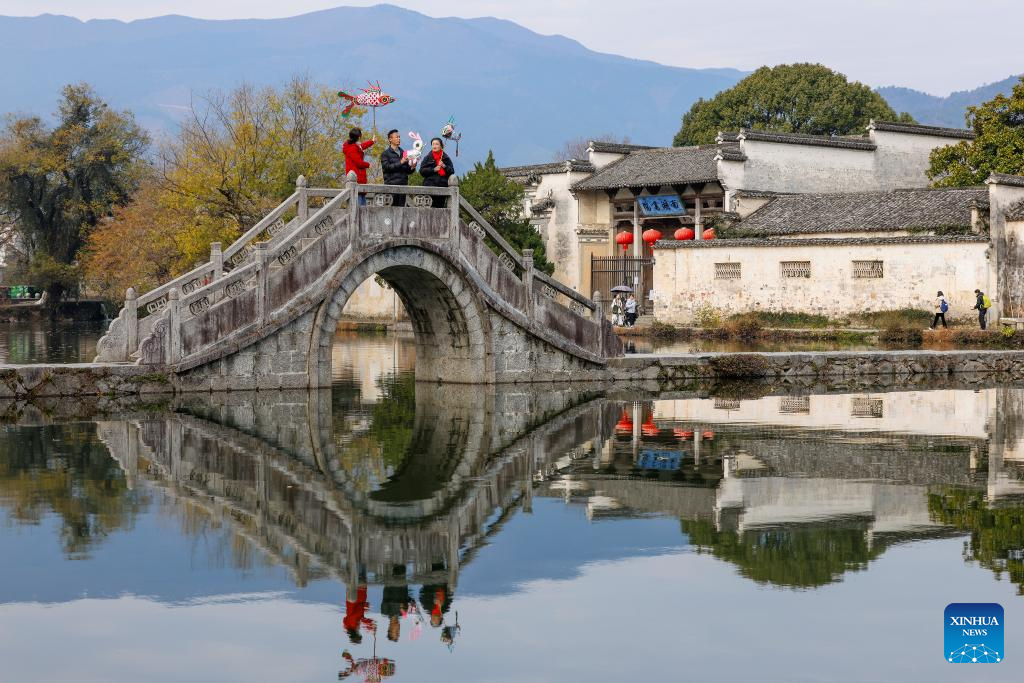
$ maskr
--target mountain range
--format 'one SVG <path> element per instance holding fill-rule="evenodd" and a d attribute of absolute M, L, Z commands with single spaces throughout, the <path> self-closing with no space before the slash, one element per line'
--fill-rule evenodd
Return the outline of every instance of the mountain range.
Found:
<path fill-rule="evenodd" d="M 991 99 L 999 93 L 1008 94 L 1019 80 L 1020 76 L 1011 76 L 1001 81 L 981 86 L 972 90 L 952 92 L 948 97 L 940 97 L 912 89 L 894 86 L 882 87 L 877 90 L 890 104 L 897 111 L 908 111 L 921 123 L 951 127 L 964 127 L 967 106 L 977 105 Z"/>
<path fill-rule="evenodd" d="M 563 36 L 537 34 L 514 23 L 492 18 L 434 18 L 390 5 L 342 7 L 282 19 L 211 21 L 173 15 L 130 22 L 110 20 L 83 21 L 65 16 L 0 17 L 0 93 L 0 112 L 45 113 L 54 111 L 61 86 L 70 82 L 89 82 L 113 107 L 132 110 L 141 123 L 154 132 L 171 131 L 187 110 L 192 94 L 232 88 L 241 82 L 278 85 L 296 73 L 340 89 L 379 80 L 398 101 L 378 111 L 378 126 L 435 135 L 450 116 L 463 134 L 459 167 L 483 158 L 491 148 L 501 165 L 547 162 L 568 139 L 613 134 L 639 144 L 669 144 L 691 103 L 733 85 L 747 74 L 737 69 L 687 69 L 597 52 Z M 910 111 L 920 122 L 961 126 L 964 105 L 982 101 L 1001 83 L 943 99 L 903 88 L 883 89 L 898 111 Z"/>

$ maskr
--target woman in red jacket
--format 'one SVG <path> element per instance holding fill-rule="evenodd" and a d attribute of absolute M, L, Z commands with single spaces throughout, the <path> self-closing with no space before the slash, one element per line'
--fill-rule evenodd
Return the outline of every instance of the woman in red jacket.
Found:
<path fill-rule="evenodd" d="M 364 151 L 375 144 L 375 139 L 362 142 L 359 141 L 362 135 L 361 129 L 357 127 L 350 130 L 348 141 L 347 140 L 342 147 L 345 159 L 345 166 L 346 176 L 351 172 L 355 171 L 358 184 L 367 184 L 367 176 L 366 169 L 370 168 L 370 163 L 364 160 Z M 365 197 L 360 194 L 359 199 L 359 204 L 365 204 Z"/>

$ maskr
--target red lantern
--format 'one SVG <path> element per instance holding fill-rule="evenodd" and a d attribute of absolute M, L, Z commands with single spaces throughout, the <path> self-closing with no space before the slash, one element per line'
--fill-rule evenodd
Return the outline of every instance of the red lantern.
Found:
<path fill-rule="evenodd" d="M 634 240 L 633 233 L 625 230 L 618 233 L 615 238 L 615 242 L 623 248 L 623 252 L 627 250 Z"/>
<path fill-rule="evenodd" d="M 653 419 L 653 415 L 647 417 L 647 419 L 641 426 L 642 433 L 646 436 L 655 437 L 659 435 L 660 431 Z"/>
<path fill-rule="evenodd" d="M 709 228 L 702 233 L 702 238 L 705 240 L 712 240 L 716 238 L 715 232 L 713 228 Z"/>
<path fill-rule="evenodd" d="M 713 440 L 715 436 L 715 432 L 713 431 L 704 431 L 702 434 L 702 439 L 705 440 Z"/>
<path fill-rule="evenodd" d="M 654 228 L 643 231 L 642 238 L 647 245 L 652 247 L 654 243 L 662 238 L 662 233 Z"/>
<path fill-rule="evenodd" d="M 679 229 L 675 231 L 674 236 L 676 240 L 680 241 L 693 240 L 695 237 L 695 233 L 693 229 L 684 227 Z"/>
<path fill-rule="evenodd" d="M 684 428 L 676 427 L 673 430 L 673 434 L 678 438 L 682 440 L 687 440 L 692 439 L 694 434 L 693 431 L 682 429 Z"/>

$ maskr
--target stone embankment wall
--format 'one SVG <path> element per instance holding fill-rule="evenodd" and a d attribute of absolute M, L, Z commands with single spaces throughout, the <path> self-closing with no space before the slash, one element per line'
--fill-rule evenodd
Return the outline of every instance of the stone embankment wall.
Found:
<path fill-rule="evenodd" d="M 672 355 L 638 354 L 610 360 L 605 371 L 580 374 L 583 384 L 594 383 L 609 391 L 635 388 L 641 391 L 690 391 L 710 383 L 736 380 L 778 385 L 863 388 L 913 386 L 925 379 L 940 379 L 956 375 L 973 379 L 978 386 L 1024 380 L 1024 351 L 895 351 L 772 353 L 717 353 Z M 43 364 L 37 365 L 0 365 L 0 399 L 25 399 L 60 396 L 91 396 L 152 395 L 211 391 L 208 383 L 196 385 L 193 378 L 183 378 L 170 372 L 126 364 Z M 552 381 L 558 383 L 561 374 L 554 372 Z M 523 380 L 529 383 L 537 382 L 536 376 Z"/>

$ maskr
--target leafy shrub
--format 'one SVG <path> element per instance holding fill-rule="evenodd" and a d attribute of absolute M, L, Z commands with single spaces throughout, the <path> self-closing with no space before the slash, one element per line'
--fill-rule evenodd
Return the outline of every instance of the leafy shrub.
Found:
<path fill-rule="evenodd" d="M 679 332 L 677 328 L 674 325 L 655 320 L 651 325 L 648 331 L 650 335 L 657 338 L 672 339 L 678 336 Z"/>
<path fill-rule="evenodd" d="M 738 339 L 747 341 L 756 339 L 763 335 L 764 330 L 761 324 L 756 318 L 750 317 L 743 317 L 730 320 L 724 325 L 729 336 Z"/>
<path fill-rule="evenodd" d="M 718 309 L 708 303 L 704 303 L 694 313 L 694 320 L 697 325 L 704 329 L 710 329 L 720 327 L 722 320 L 722 316 Z"/>

